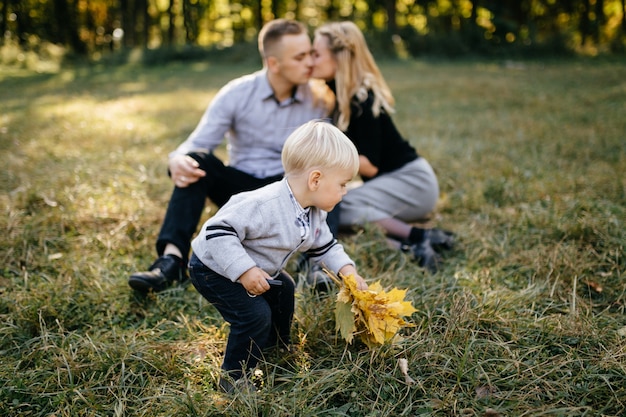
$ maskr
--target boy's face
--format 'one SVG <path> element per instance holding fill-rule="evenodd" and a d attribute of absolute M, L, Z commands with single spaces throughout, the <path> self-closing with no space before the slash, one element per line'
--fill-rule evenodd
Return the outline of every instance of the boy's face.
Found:
<path fill-rule="evenodd" d="M 277 64 L 277 72 L 285 81 L 294 85 L 306 84 L 311 76 L 313 63 L 311 52 L 311 42 L 307 33 L 296 35 L 286 35 L 282 37 L 279 48 L 275 56 Z"/>
<path fill-rule="evenodd" d="M 334 168 L 336 169 L 324 169 L 319 179 L 319 184 L 314 195 L 315 202 L 313 205 L 325 211 L 329 212 L 341 201 L 343 196 L 347 193 L 346 184 L 352 180 L 353 176 L 353 171 L 346 169 Z"/>

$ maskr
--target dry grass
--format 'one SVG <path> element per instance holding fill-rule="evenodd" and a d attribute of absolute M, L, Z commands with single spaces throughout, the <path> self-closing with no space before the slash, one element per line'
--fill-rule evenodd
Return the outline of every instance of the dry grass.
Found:
<path fill-rule="evenodd" d="M 345 244 L 365 276 L 406 289 L 418 310 L 401 344 L 370 351 L 360 345 L 348 346 L 334 332 L 333 301 L 300 292 L 294 334 L 298 346 L 292 355 L 263 362 L 264 389 L 256 395 L 224 396 L 214 388 L 227 330 L 214 309 L 191 288 L 177 288 L 147 299 L 136 298 L 127 287 L 127 274 L 152 262 L 154 242 L 172 186 L 165 174 L 166 156 L 193 128 L 215 91 L 229 79 L 255 69 L 241 64 L 174 64 L 157 68 L 74 68 L 51 74 L 6 73 L 0 80 L 0 118 L 2 217 L 0 297 L 0 414 L 10 416 L 196 415 L 201 416 L 410 416 L 421 415 L 488 416 L 620 416 L 626 413 L 626 291 L 624 250 L 626 239 L 626 64 L 618 62 L 479 63 L 392 62 L 382 64 L 398 102 L 396 122 L 438 172 L 443 195 L 434 222 L 459 234 L 460 246 L 446 257 L 444 269 L 434 276 L 426 275 L 403 255 L 387 248 L 376 229 L 345 238 Z M 398 366 L 399 358 L 407 358 L 414 385 L 406 385 Z"/>

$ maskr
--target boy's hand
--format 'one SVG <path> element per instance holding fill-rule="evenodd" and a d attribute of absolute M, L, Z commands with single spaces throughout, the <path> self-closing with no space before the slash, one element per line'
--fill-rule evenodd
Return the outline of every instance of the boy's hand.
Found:
<path fill-rule="evenodd" d="M 354 275 L 357 283 L 357 289 L 363 291 L 367 290 L 368 289 L 368 285 L 365 281 L 364 278 L 357 274 Z"/>
<path fill-rule="evenodd" d="M 268 273 L 257 267 L 253 267 L 241 275 L 238 280 L 244 287 L 248 293 L 252 296 L 260 295 L 270 289 L 270 285 L 267 280 L 271 278 Z"/>
<path fill-rule="evenodd" d="M 360 276 L 352 265 L 346 265 L 339 270 L 339 274 L 344 275 L 353 275 L 356 281 L 358 290 L 364 291 L 368 289 L 368 286 L 363 277 Z"/>

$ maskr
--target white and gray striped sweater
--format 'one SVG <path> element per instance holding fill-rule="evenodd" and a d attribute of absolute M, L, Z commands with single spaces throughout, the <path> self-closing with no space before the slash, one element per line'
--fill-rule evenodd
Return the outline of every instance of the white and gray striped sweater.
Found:
<path fill-rule="evenodd" d="M 217 273 L 235 281 L 245 272 L 256 265 L 274 278 L 283 268 L 291 256 L 296 252 L 306 252 L 314 262 L 322 263 L 336 274 L 343 266 L 354 263 L 333 236 L 326 222 L 327 213 L 313 206 L 309 212 L 310 232 L 302 239 L 300 225 L 286 178 L 256 190 L 234 195 L 215 215 L 205 222 L 198 235 L 192 240 L 192 249 L 201 262 Z"/>

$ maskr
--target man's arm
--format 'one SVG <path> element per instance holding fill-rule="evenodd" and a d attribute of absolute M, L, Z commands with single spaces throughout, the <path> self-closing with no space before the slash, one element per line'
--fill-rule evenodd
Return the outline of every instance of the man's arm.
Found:
<path fill-rule="evenodd" d="M 185 141 L 174 151 L 169 156 L 168 168 L 172 179 L 176 186 L 184 187 L 196 182 L 207 174 L 198 167 L 198 162 L 186 154 L 195 151 L 211 152 L 222 143 L 227 132 L 231 129 L 236 101 L 231 95 L 231 84 L 229 83 L 219 91 L 207 108 L 200 121 L 194 130 Z"/>

